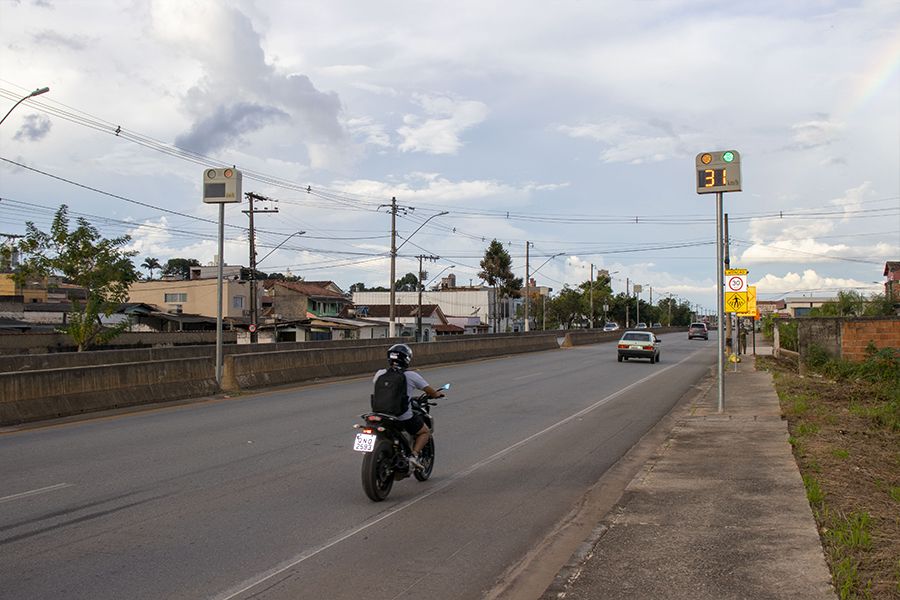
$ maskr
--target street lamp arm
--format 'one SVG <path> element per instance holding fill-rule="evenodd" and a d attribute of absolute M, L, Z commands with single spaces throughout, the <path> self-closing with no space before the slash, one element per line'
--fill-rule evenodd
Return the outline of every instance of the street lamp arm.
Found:
<path fill-rule="evenodd" d="M 565 254 L 566 253 L 558 253 L 553 255 L 543 262 L 538 268 L 533 270 L 530 274 L 532 277 L 544 266 L 549 262 L 555 258 L 556 258 Z"/>
<path fill-rule="evenodd" d="M 29 94 L 25 96 L 15 103 L 11 109 L 6 113 L 2 119 L 0 119 L 0 124 L 2 124 L 12 111 L 20 104 L 24 101 L 32 97 L 43 94 L 49 91 L 49 87 L 43 87 L 34 90 Z"/>
<path fill-rule="evenodd" d="M 291 234 L 280 243 L 276 246 L 260 260 L 256 262 L 256 266 L 258 267 L 260 263 L 264 261 L 267 258 L 279 248 L 285 244 L 288 240 L 295 236 L 302 235 L 306 233 L 306 231 L 300 231 Z"/>
<path fill-rule="evenodd" d="M 424 221 L 413 233 L 406 237 L 404 241 L 401 245 L 396 248 L 395 252 L 398 251 L 420 230 L 432 219 L 441 216 L 449 214 L 447 210 L 433 215 Z"/>

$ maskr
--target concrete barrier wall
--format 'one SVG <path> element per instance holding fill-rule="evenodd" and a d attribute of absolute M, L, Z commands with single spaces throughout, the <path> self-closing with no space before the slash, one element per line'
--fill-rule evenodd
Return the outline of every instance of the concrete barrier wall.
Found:
<path fill-rule="evenodd" d="M 211 395 L 217 392 L 213 361 L 209 356 L 171 357 L 172 353 L 189 352 L 190 348 L 153 349 L 170 355 L 166 360 L 148 359 L 150 350 L 103 352 L 110 359 L 114 355 L 145 358 L 112 364 L 67 366 L 62 368 L 38 368 L 0 373 L 0 426 L 122 407 Z M 262 345 L 249 352 L 224 355 L 223 390 L 230 391 L 306 381 L 327 377 L 371 373 L 384 366 L 386 349 L 396 341 L 383 339 L 295 343 L 308 347 L 265 352 Z M 558 348 L 556 333 L 539 336 L 494 336 L 488 339 L 461 339 L 440 344 L 428 343 L 411 344 L 417 366 Z M 68 358 L 98 353 L 50 355 Z M 231 346 L 236 352 L 246 346 Z"/>
<path fill-rule="evenodd" d="M 45 354 L 51 352 L 73 352 L 78 348 L 68 335 L 59 333 L 17 333 L 13 334 L 0 335 L 0 355 Z M 173 346 L 208 344 L 215 344 L 216 336 L 214 331 L 187 331 L 166 333 L 156 332 L 125 332 L 103 347 L 113 349 L 125 349 L 130 347 Z M 236 343 L 236 332 L 227 330 L 224 334 L 224 343 Z"/>
<path fill-rule="evenodd" d="M 0 373 L 0 426 L 78 414 L 93 411 L 209 395 L 217 391 L 213 364 L 206 358 L 182 359 L 67 368 Z"/>
<path fill-rule="evenodd" d="M 66 352 L 47 354 L 27 354 L 8 356 L 0 356 L 0 373 L 25 370 L 65 368 L 160 360 L 169 360 L 191 358 L 205 358 L 211 361 L 215 360 L 215 346 L 203 345 L 110 350 L 96 350 L 84 352 Z M 346 340 L 271 343 L 267 344 L 228 344 L 223 346 L 223 354 L 265 352 L 314 348 L 349 347 L 376 345 L 399 342 L 401 338 L 384 339 Z"/>
<path fill-rule="evenodd" d="M 223 390 L 229 391 L 292 383 L 336 376 L 372 373 L 385 366 L 385 353 L 390 344 L 376 346 L 349 348 L 329 348 L 317 350 L 299 350 L 230 355 L 224 358 Z M 469 339 L 468 336 L 438 344 L 428 343 L 410 343 L 414 356 L 414 364 L 418 366 L 558 348 L 556 333 L 542 336 L 495 336 L 491 338 Z"/>

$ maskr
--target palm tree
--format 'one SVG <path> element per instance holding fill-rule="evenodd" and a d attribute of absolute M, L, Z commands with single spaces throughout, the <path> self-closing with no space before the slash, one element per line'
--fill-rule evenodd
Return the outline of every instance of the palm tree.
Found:
<path fill-rule="evenodd" d="M 147 257 L 141 265 L 142 268 L 149 270 L 150 274 L 149 279 L 153 280 L 153 271 L 156 269 L 160 269 L 162 265 L 157 258 Z"/>

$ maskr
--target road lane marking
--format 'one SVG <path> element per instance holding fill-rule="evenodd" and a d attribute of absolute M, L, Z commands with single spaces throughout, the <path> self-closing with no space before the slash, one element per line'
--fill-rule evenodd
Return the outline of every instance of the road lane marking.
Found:
<path fill-rule="evenodd" d="M 67 483 L 62 483 L 42 488 L 3 497 L 0 497 L 0 503 L 11 501 L 37 495 L 65 488 L 73 486 L 75 484 Z"/>
<path fill-rule="evenodd" d="M 513 378 L 512 381 L 543 375 L 543 372 L 538 372 L 536 373 L 532 373 L 525 375 Z"/>
<path fill-rule="evenodd" d="M 280 575 L 309 559 L 368 529 L 427 498 L 441 491 L 478 470 L 496 461 L 533 440 L 587 414 L 638 386 L 682 364 L 704 350 L 698 349 L 680 361 L 669 365 L 611 394 L 581 410 L 535 433 L 456 473 L 427 491 L 398 505 L 381 515 L 357 527 L 335 537 L 318 546 L 305 551 L 252 578 L 245 581 L 215 597 L 216 600 L 231 600 L 247 592 L 263 583 Z"/>

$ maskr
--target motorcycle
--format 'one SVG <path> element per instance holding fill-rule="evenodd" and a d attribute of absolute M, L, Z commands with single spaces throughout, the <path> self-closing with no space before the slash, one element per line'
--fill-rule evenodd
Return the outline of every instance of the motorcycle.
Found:
<path fill-rule="evenodd" d="M 433 418 L 430 413 L 430 408 L 437 405 L 424 394 L 409 401 L 414 414 L 420 414 L 431 432 L 429 439 L 419 456 L 423 469 L 413 469 L 408 460 L 412 452 L 414 437 L 410 435 L 400 426 L 397 417 L 388 414 L 373 412 L 361 415 L 364 424 L 355 424 L 354 428 L 359 430 L 354 439 L 353 450 L 364 453 L 361 472 L 363 488 L 368 497 L 375 502 L 384 501 L 391 491 L 394 482 L 413 475 L 418 481 L 426 481 L 431 475 L 434 465 L 435 451 Z M 439 388 L 439 392 L 451 389 L 449 383 Z"/>

